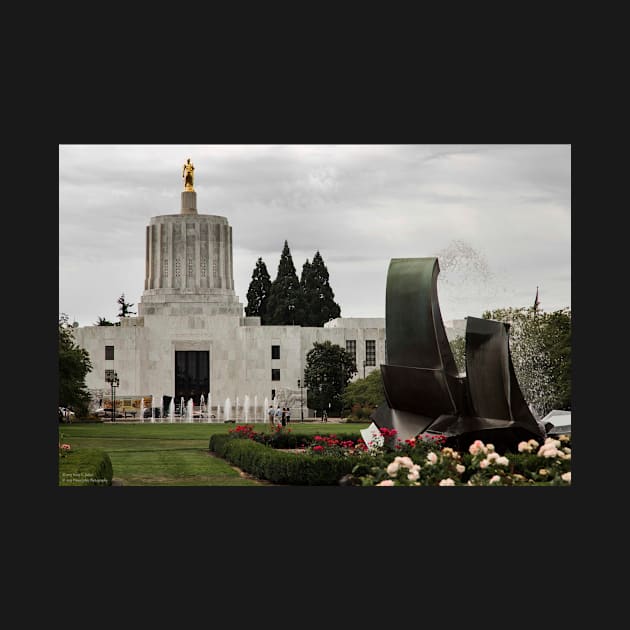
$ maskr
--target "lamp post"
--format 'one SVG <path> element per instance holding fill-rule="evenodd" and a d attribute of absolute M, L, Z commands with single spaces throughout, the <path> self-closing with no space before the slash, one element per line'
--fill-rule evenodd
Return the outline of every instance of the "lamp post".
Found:
<path fill-rule="evenodd" d="M 363 363 L 363 377 L 365 380 L 365 371 L 366 365 L 366 361 L 364 358 Z"/>
<path fill-rule="evenodd" d="M 119 380 L 116 372 L 112 370 L 106 377 L 106 382 L 110 382 L 112 393 L 112 422 L 115 422 L 116 413 L 115 404 L 115 390 L 119 385 Z"/>
<path fill-rule="evenodd" d="M 295 305 L 293 304 L 289 304 L 288 307 L 289 311 L 291 312 L 292 324 L 293 325 L 295 325 L 294 317 L 294 313 Z"/>
<path fill-rule="evenodd" d="M 302 423 L 304 419 L 303 410 L 303 394 L 302 383 L 301 379 L 298 379 L 297 384 L 299 389 L 300 389 L 301 413 L 301 421 Z"/>

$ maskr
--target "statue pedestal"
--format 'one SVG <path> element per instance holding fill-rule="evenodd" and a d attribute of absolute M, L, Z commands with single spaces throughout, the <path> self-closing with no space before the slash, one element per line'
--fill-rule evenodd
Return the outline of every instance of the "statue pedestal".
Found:
<path fill-rule="evenodd" d="M 183 191 L 181 194 L 181 214 L 197 214 L 196 201 L 196 192 L 192 191 Z"/>

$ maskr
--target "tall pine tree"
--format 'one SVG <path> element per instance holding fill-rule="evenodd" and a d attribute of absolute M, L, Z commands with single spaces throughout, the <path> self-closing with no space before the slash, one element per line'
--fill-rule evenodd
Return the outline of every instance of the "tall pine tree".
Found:
<path fill-rule="evenodd" d="M 329 274 L 327 268 L 319 251 L 317 251 L 311 264 L 303 269 L 302 285 L 304 294 L 305 325 L 312 326 L 322 326 L 327 322 L 341 316 L 340 306 L 334 300 L 334 293 L 329 283 Z"/>
<path fill-rule="evenodd" d="M 304 309 L 302 292 L 288 244 L 286 240 L 281 255 L 276 278 L 272 283 L 267 304 L 267 324 L 274 325 L 302 325 L 304 318 Z"/>
<path fill-rule="evenodd" d="M 311 264 L 307 258 L 302 269 L 300 284 L 304 308 L 304 314 L 302 322 L 302 326 L 311 326 L 311 311 L 308 305 L 314 300 L 314 296 L 316 293 L 316 288 L 313 283 L 313 277 Z"/>
<path fill-rule="evenodd" d="M 271 286 L 271 280 L 265 264 L 260 256 L 252 273 L 252 279 L 248 289 L 247 296 L 248 305 L 244 308 L 247 316 L 259 316 L 263 325 L 267 323 L 267 302 L 270 294 Z"/>

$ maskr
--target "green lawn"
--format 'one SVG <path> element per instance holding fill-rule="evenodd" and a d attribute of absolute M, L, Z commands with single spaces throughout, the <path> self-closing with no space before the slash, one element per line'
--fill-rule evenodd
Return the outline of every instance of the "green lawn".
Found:
<path fill-rule="evenodd" d="M 126 486 L 261 486 L 269 483 L 241 477 L 238 472 L 223 460 L 209 454 L 208 445 L 210 436 L 215 433 L 224 433 L 236 426 L 232 424 L 149 424 L 98 423 L 94 424 L 62 424 L 59 428 L 65 442 L 70 443 L 73 449 L 98 448 L 105 450 L 110 456 L 113 467 L 114 481 L 119 480 Z M 292 423 L 288 426 L 293 432 L 314 435 L 320 433 L 355 434 L 370 424 Z M 253 425 L 256 431 L 269 430 L 268 425 Z"/>

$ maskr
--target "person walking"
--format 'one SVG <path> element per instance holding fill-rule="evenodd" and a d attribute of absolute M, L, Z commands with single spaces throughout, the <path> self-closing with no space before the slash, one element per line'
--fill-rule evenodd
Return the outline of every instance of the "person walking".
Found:
<path fill-rule="evenodd" d="M 284 428 L 286 425 L 286 408 L 284 407 L 282 408 L 281 419 L 281 424 Z"/>
<path fill-rule="evenodd" d="M 322 418 L 323 422 L 327 423 L 328 421 L 328 415 L 326 410 L 324 410 L 322 414 Z"/>
<path fill-rule="evenodd" d="M 272 405 L 270 405 L 268 409 L 268 417 L 270 425 L 271 426 L 273 427 L 274 423 L 274 409 Z"/>
<path fill-rule="evenodd" d="M 287 407 L 286 410 L 286 423 L 288 424 L 290 421 L 291 415 L 290 410 L 291 409 Z"/>
<path fill-rule="evenodd" d="M 277 423 L 281 423 L 283 414 L 283 410 L 282 408 L 278 406 L 275 412 L 275 419 Z"/>

